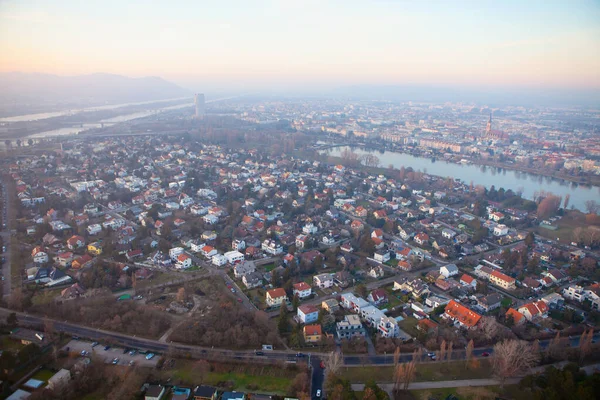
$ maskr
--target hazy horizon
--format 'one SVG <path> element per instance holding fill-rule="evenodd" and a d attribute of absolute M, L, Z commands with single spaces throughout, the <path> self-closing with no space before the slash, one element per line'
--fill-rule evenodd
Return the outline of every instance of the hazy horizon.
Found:
<path fill-rule="evenodd" d="M 1 72 L 15 71 L 70 75 L 109 73 L 133 77 L 158 76 L 191 90 L 325 90 L 358 85 L 395 85 L 479 88 L 555 89 L 587 92 L 600 89 L 600 3 L 594 1 L 554 2 L 463 2 L 463 7 L 445 2 L 359 1 L 302 2 L 261 0 L 254 2 L 231 1 L 209 5 L 191 1 L 157 5 L 139 1 L 123 3 L 112 0 L 96 3 L 65 0 L 48 3 L 32 0 L 0 2 L 0 50 L 6 57 L 0 68 Z"/>

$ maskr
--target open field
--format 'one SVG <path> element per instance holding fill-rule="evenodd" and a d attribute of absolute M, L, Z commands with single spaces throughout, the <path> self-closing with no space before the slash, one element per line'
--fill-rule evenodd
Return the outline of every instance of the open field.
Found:
<path fill-rule="evenodd" d="M 467 379 L 473 379 L 490 378 L 490 369 L 488 360 L 482 360 L 479 368 L 475 369 L 466 369 L 464 362 L 454 362 L 450 363 L 444 362 L 431 362 L 418 364 L 416 370 L 415 382 L 422 381 L 436 381 L 456 379 L 458 380 Z M 345 378 L 354 383 L 363 383 L 372 379 L 378 382 L 391 382 L 393 374 L 393 366 L 367 366 L 365 367 L 350 367 L 342 368 L 340 374 Z"/>
<path fill-rule="evenodd" d="M 496 386 L 463 387 L 455 388 L 447 388 L 420 390 L 411 390 L 410 392 L 416 400 L 428 400 L 432 398 L 439 399 L 444 399 L 451 395 L 463 400 L 493 400 L 497 398 L 526 399 L 527 393 L 519 392 L 518 385 L 510 385 L 503 388 Z"/>

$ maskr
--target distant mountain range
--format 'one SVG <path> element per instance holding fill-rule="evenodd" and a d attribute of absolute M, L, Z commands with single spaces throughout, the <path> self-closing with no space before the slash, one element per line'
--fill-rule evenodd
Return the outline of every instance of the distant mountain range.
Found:
<path fill-rule="evenodd" d="M 76 76 L 60 76 L 47 74 L 10 72 L 8 73 L 0 73 L 0 104 L 6 105 L 23 105 L 28 104 L 33 107 L 53 105 L 89 105 L 112 104 L 168 99 L 187 96 L 191 96 L 191 92 L 159 77 L 130 78 L 118 75 L 100 73 Z"/>

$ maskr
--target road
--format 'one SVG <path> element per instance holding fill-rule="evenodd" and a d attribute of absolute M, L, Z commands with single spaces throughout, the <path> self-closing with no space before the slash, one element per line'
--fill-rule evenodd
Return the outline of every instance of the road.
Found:
<path fill-rule="evenodd" d="M 321 357 L 311 355 L 310 360 L 310 364 L 312 369 L 311 380 L 311 399 L 317 399 L 316 392 L 321 389 L 321 399 L 324 395 L 323 387 L 325 375 L 325 370 L 321 366 Z"/>
<path fill-rule="evenodd" d="M 8 201 L 6 187 L 4 182 L 0 181 L 0 187 L 2 191 L 2 200 L 0 203 L 0 211 L 2 214 L 2 223 L 0 235 L 2 237 L 3 245 L 6 246 L 6 251 L 0 255 L 5 260 L 2 264 L 2 272 L 3 296 L 6 298 L 10 296 L 12 287 L 11 278 L 11 253 L 10 238 L 11 238 L 9 225 L 7 219 L 9 215 L 8 208 Z M 0 253 L 3 251 L 0 247 Z"/>

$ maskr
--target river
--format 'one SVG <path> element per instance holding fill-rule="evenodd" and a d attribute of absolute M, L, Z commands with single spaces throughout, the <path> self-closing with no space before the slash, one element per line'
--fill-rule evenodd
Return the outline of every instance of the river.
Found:
<path fill-rule="evenodd" d="M 579 185 L 568 181 L 517 171 L 470 164 L 468 165 L 450 163 L 443 160 L 434 160 L 422 157 L 416 157 L 409 154 L 385 151 L 368 150 L 357 148 L 350 149 L 359 155 L 370 154 L 376 155 L 380 161 L 380 166 L 386 167 L 390 164 L 399 169 L 403 166 L 406 168 L 410 167 L 414 170 L 419 170 L 428 174 L 459 179 L 468 185 L 471 181 L 476 185 L 483 185 L 488 188 L 493 185 L 497 189 L 502 188 L 516 191 L 521 190 L 524 198 L 531 199 L 535 192 L 545 191 L 560 196 L 570 195 L 569 207 L 573 206 L 581 211 L 585 211 L 585 202 L 589 200 L 599 201 L 600 197 L 600 187 Z M 328 155 L 338 156 L 349 146 L 342 146 L 329 149 L 325 151 Z"/>

